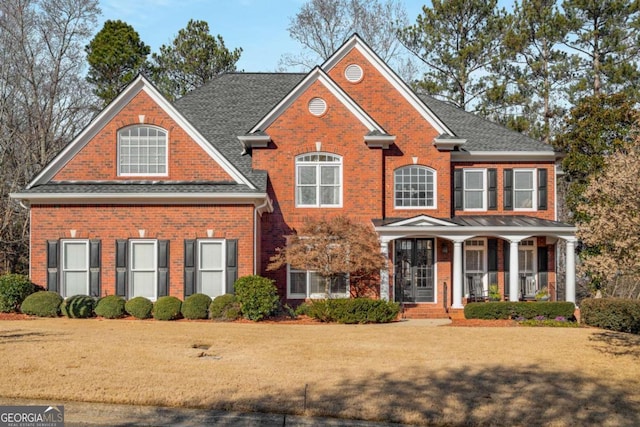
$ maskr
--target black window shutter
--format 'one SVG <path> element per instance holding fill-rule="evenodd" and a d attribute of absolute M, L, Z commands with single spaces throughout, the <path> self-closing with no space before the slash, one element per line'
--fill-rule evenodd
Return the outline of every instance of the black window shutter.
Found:
<path fill-rule="evenodd" d="M 504 210 L 513 210 L 513 169 L 505 169 L 503 174 L 504 179 L 503 186 L 504 184 L 503 195 L 503 206 Z"/>
<path fill-rule="evenodd" d="M 234 284 L 238 277 L 237 256 L 237 252 L 238 239 L 231 239 L 226 241 L 226 293 L 233 294 L 234 292 Z"/>
<path fill-rule="evenodd" d="M 47 241 L 47 290 L 55 292 L 59 292 L 59 240 L 53 240 L 51 241 Z"/>
<path fill-rule="evenodd" d="M 170 257 L 169 250 L 169 240 L 158 240 L 158 297 L 163 296 L 169 295 L 169 261 Z"/>
<path fill-rule="evenodd" d="M 504 292 L 505 296 L 509 296 L 510 284 L 510 276 L 509 272 L 510 266 L 510 242 L 506 240 L 503 240 L 503 259 L 504 281 Z"/>
<path fill-rule="evenodd" d="M 537 248 L 538 254 L 537 252 L 537 256 L 538 272 L 548 272 L 548 251 L 546 246 L 541 246 Z"/>
<path fill-rule="evenodd" d="M 101 266 L 101 240 L 91 240 L 89 243 L 90 247 L 89 252 L 89 269 L 90 267 L 89 276 L 89 290 L 90 296 L 96 297 L 100 297 L 101 290 L 100 288 L 101 274 L 100 270 Z"/>
<path fill-rule="evenodd" d="M 538 210 L 548 210 L 548 201 L 547 178 L 548 173 L 547 169 L 541 168 L 537 170 L 538 176 Z"/>
<path fill-rule="evenodd" d="M 497 169 L 493 168 L 492 169 L 488 169 L 487 173 L 488 177 L 488 210 L 497 210 Z"/>
<path fill-rule="evenodd" d="M 487 242 L 488 252 L 488 271 L 489 285 L 496 284 L 498 283 L 498 240 L 494 238 L 490 238 Z"/>
<path fill-rule="evenodd" d="M 184 240 L 184 296 L 186 297 L 196 293 L 196 263 L 195 265 L 196 257 L 196 240 Z"/>
<path fill-rule="evenodd" d="M 127 298 L 127 254 L 128 240 L 116 240 L 116 295 L 121 296 Z"/>
<path fill-rule="evenodd" d="M 459 210 L 463 209 L 463 188 L 464 184 L 463 169 L 454 169 L 454 208 Z"/>

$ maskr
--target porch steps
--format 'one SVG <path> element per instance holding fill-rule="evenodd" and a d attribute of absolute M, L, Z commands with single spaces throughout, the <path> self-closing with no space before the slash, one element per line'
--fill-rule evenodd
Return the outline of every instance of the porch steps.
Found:
<path fill-rule="evenodd" d="M 404 313 L 400 313 L 402 317 L 410 319 L 430 319 L 449 318 L 450 314 L 441 306 L 437 306 L 422 304 L 412 304 L 404 303 Z"/>

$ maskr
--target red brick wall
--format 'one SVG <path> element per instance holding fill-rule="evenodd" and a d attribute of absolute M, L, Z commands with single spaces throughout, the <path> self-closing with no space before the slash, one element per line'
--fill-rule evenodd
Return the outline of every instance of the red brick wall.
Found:
<path fill-rule="evenodd" d="M 131 180 L 132 177 L 120 177 L 116 174 L 118 170 L 117 159 L 117 134 L 118 130 L 131 125 L 140 124 L 139 115 L 145 115 L 144 123 L 165 129 L 168 133 L 169 148 L 168 155 L 168 176 L 164 177 L 152 176 L 152 180 L 205 180 L 232 181 L 231 177 L 159 106 L 142 90 L 118 113 L 114 119 L 110 122 L 61 170 L 54 177 L 53 181 L 68 180 Z M 135 176 L 136 180 L 146 178 Z"/>
<path fill-rule="evenodd" d="M 115 294 L 115 243 L 116 239 L 140 238 L 138 230 L 145 229 L 145 238 L 164 240 L 170 240 L 170 294 L 180 298 L 184 297 L 184 239 L 207 238 L 207 229 L 213 230 L 213 238 L 238 239 L 238 276 L 253 274 L 254 254 L 253 241 L 254 237 L 253 216 L 253 205 L 232 205 L 218 206 L 196 205 L 141 205 L 137 206 L 123 205 L 104 206 L 88 205 L 53 206 L 45 205 L 32 205 L 31 210 L 31 279 L 37 284 L 46 286 L 46 241 L 64 238 L 71 238 L 70 230 L 76 230 L 76 238 L 89 239 L 100 239 L 102 243 L 101 255 L 102 295 Z"/>

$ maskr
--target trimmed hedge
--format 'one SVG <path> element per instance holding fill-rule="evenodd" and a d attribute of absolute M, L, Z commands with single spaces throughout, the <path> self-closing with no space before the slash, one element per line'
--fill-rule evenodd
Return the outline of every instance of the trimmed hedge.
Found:
<path fill-rule="evenodd" d="M 542 316 L 552 319 L 561 316 L 567 319 L 573 319 L 574 315 L 575 305 L 571 302 L 508 302 L 480 302 L 468 303 L 464 309 L 464 314 L 467 319 L 503 319 L 516 318 L 533 319 L 538 316 Z"/>
<path fill-rule="evenodd" d="M 218 320 L 225 320 L 232 321 L 237 319 L 241 316 L 240 309 L 240 304 L 237 300 L 236 296 L 232 294 L 225 294 L 215 297 L 210 305 L 209 311 L 211 319 Z"/>
<path fill-rule="evenodd" d="M 148 299 L 144 297 L 140 296 L 126 301 L 125 306 L 125 311 L 130 315 L 138 319 L 146 319 L 150 318 L 153 310 L 153 303 Z"/>
<path fill-rule="evenodd" d="M 388 323 L 396 319 L 400 310 L 400 305 L 396 303 L 366 298 L 356 298 L 352 299 L 334 299 L 313 301 L 313 303 L 303 304 L 304 308 L 299 308 L 298 313 L 304 313 L 311 317 L 324 322 L 333 322 L 349 324 L 380 323 Z"/>
<path fill-rule="evenodd" d="M 109 319 L 114 319 L 123 317 L 125 314 L 125 301 L 122 297 L 115 295 L 111 295 L 103 297 L 99 300 L 95 308 L 95 314 L 98 316 Z"/>
<path fill-rule="evenodd" d="M 28 295 L 36 292 L 37 288 L 30 280 L 27 276 L 19 274 L 7 274 L 0 276 L 0 311 L 5 313 L 18 311 L 20 305 Z"/>
<path fill-rule="evenodd" d="M 277 312 L 279 308 L 279 298 L 277 290 L 273 280 L 256 275 L 250 275 L 238 279 L 234 285 L 235 293 L 237 300 L 240 304 L 242 316 L 250 320 L 259 321 L 271 316 Z"/>
<path fill-rule="evenodd" d="M 207 295 L 198 293 L 188 296 L 182 303 L 181 308 L 181 312 L 183 317 L 189 319 L 207 319 L 209 307 L 212 301 L 212 299 Z"/>
<path fill-rule="evenodd" d="M 21 310 L 24 314 L 37 316 L 40 317 L 57 317 L 60 313 L 60 306 L 63 302 L 63 298 L 58 293 L 50 291 L 41 291 L 28 295 L 21 304 Z"/>
<path fill-rule="evenodd" d="M 153 317 L 157 320 L 167 321 L 179 319 L 181 315 L 181 311 L 182 301 L 176 297 L 170 296 L 165 296 L 158 298 L 153 307 Z"/>
<path fill-rule="evenodd" d="M 588 325 L 600 328 L 616 331 L 636 334 L 640 334 L 640 301 L 636 300 L 616 298 L 600 298 L 596 299 L 583 299 L 580 306 L 581 314 L 581 321 Z"/>
<path fill-rule="evenodd" d="M 69 318 L 86 318 L 93 317 L 96 304 L 96 300 L 94 297 L 83 295 L 75 295 L 67 298 L 60 306 L 60 310 L 63 315 Z"/>

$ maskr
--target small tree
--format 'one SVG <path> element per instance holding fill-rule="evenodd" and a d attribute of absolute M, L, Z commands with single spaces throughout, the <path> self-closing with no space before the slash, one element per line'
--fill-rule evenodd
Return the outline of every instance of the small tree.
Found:
<path fill-rule="evenodd" d="M 635 141 L 635 145 L 627 151 L 619 151 L 608 157 L 600 174 L 592 176 L 585 191 L 585 197 L 588 201 L 577 206 L 582 213 L 582 220 L 577 223 L 578 235 L 587 248 L 581 252 L 582 262 L 580 270 L 592 280 L 592 290 L 599 290 L 606 296 L 633 298 L 640 298 L 640 179 L 640 136 Z"/>
<path fill-rule="evenodd" d="M 370 275 L 387 268 L 387 261 L 380 251 L 380 245 L 378 237 L 371 225 L 356 222 L 345 216 L 307 220 L 297 234 L 287 236 L 287 246 L 277 249 L 277 254 L 271 258 L 268 270 L 275 270 L 287 264 L 293 268 L 314 271 L 324 279 L 326 296 L 330 297 L 332 281 L 342 275 L 349 274 L 352 281 L 356 281 L 360 277 Z"/>

